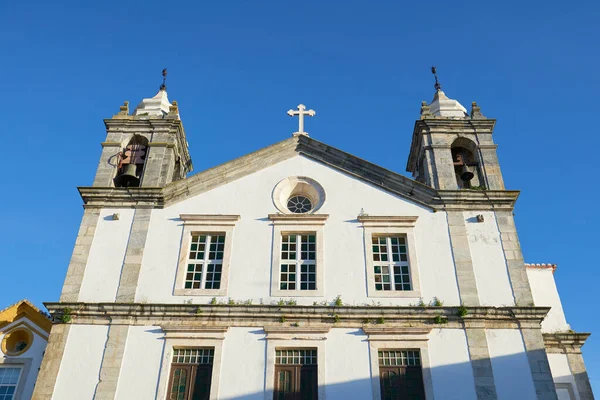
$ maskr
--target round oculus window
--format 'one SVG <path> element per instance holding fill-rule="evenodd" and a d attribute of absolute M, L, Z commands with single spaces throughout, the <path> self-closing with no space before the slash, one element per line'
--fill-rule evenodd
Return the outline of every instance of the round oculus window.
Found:
<path fill-rule="evenodd" d="M 305 213 L 309 212 L 312 208 L 312 203 L 310 199 L 305 196 L 297 195 L 292 197 L 288 200 L 287 207 L 290 212 L 295 213 Z"/>

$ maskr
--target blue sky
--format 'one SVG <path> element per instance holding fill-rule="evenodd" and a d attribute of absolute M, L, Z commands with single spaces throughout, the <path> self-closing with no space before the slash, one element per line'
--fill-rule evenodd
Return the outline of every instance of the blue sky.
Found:
<path fill-rule="evenodd" d="M 0 7 L 0 65 L 4 183 L 0 198 L 0 264 L 7 273 L 0 297 L 0 308 L 25 297 L 37 304 L 58 299 L 82 213 L 81 201 L 75 187 L 91 185 L 105 134 L 102 119 L 115 115 L 125 99 L 134 106 L 143 98 L 154 95 L 160 84 L 160 69 L 169 68 L 168 89 L 170 100 L 178 100 L 196 172 L 287 138 L 297 126 L 285 113 L 301 102 L 317 111 L 317 116 L 307 121 L 306 130 L 316 139 L 403 174 L 414 124 L 422 100 L 431 101 L 434 91 L 429 67 L 436 64 L 444 92 L 468 108 L 473 100 L 480 104 L 483 114 L 497 119 L 495 139 L 507 189 L 522 190 L 514 212 L 526 261 L 557 263 L 556 279 L 568 320 L 574 330 L 600 333 L 600 323 L 595 314 L 598 267 L 596 251 L 600 221 L 594 200 L 598 193 L 598 95 L 600 88 L 598 47 L 600 2 L 521 1 L 487 2 L 311 1 L 299 2 L 265 1 L 177 2 L 154 1 L 100 2 L 4 2 Z M 594 387 L 600 387 L 600 342 L 594 334 L 583 348 Z"/>

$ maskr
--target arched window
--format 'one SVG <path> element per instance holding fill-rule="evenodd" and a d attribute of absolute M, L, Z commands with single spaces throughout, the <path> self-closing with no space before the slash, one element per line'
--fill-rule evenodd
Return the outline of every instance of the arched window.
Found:
<path fill-rule="evenodd" d="M 128 144 L 119 155 L 119 162 L 117 174 L 114 181 L 116 187 L 138 187 L 140 184 L 145 162 L 148 145 L 148 139 L 140 135 L 134 135 L 131 139 Z"/>
<path fill-rule="evenodd" d="M 464 138 L 458 138 L 452 143 L 451 148 L 454 170 L 458 188 L 463 189 L 473 188 L 482 189 L 483 187 L 483 182 L 481 178 L 480 165 L 477 154 L 477 146 L 471 140 Z"/>

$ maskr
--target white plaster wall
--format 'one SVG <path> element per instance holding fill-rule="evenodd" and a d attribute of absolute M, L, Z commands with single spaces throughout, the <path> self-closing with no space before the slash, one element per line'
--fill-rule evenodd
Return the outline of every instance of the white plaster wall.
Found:
<path fill-rule="evenodd" d="M 219 388 L 219 399 L 264 399 L 266 363 L 266 343 L 264 330 L 258 328 L 232 327 L 226 334 L 226 338 L 223 344 L 223 355 Z"/>
<path fill-rule="evenodd" d="M 72 325 L 69 331 L 64 354 L 61 362 L 52 400 L 70 400 L 93 399 L 96 386 L 99 379 L 99 373 L 104 350 L 108 332 L 108 326 L 76 325 Z"/>
<path fill-rule="evenodd" d="M 436 295 L 447 304 L 460 304 L 449 240 L 445 212 L 434 213 L 425 208 L 390 194 L 334 169 L 301 156 L 297 156 L 164 209 L 153 209 L 142 265 L 136 300 L 163 303 L 182 303 L 186 298 L 172 295 L 183 225 L 178 219 L 181 213 L 212 214 L 233 214 L 242 215 L 234 230 L 228 296 L 237 299 L 253 299 L 256 304 L 262 299 L 266 303 L 270 302 L 271 255 L 273 238 L 273 229 L 267 215 L 277 212 L 271 197 L 272 190 L 280 180 L 290 176 L 308 176 L 318 181 L 325 188 L 327 200 L 318 213 L 331 215 L 324 228 L 324 255 L 325 297 L 330 300 L 339 294 L 346 304 L 358 304 L 374 300 L 381 301 L 383 305 L 406 305 L 418 299 L 366 298 L 365 250 L 363 243 L 363 229 L 356 219 L 361 209 L 372 215 L 395 215 L 418 216 L 415 234 L 422 295 L 427 302 Z M 311 304 L 320 298 L 298 298 L 298 304 Z M 195 303 L 208 303 L 210 297 L 194 297 Z"/>
<path fill-rule="evenodd" d="M 23 376 L 23 370 L 21 373 L 20 380 L 25 382 L 23 389 L 22 398 L 25 399 L 31 398 L 45 349 L 47 345 L 47 339 L 39 335 L 28 327 L 23 326 L 33 332 L 33 341 L 30 347 L 23 353 L 17 356 L 6 356 L 0 350 L 0 355 L 7 359 L 15 360 L 24 359 L 31 359 L 31 365 L 27 376 Z M 8 325 L 3 328 L 3 332 L 10 332 L 11 329 L 20 325 L 25 322 L 32 327 L 43 332 L 37 325 L 27 318 L 21 318 Z M 0 343 L 3 341 L 5 334 L 0 334 Z"/>
<path fill-rule="evenodd" d="M 473 372 L 471 365 L 468 349 L 466 336 L 464 330 L 454 329 L 435 329 L 430 332 L 428 345 L 434 393 L 435 399 L 454 400 L 476 400 L 477 398 L 475 391 Z"/>
<path fill-rule="evenodd" d="M 548 353 L 548 359 L 552 376 L 555 383 L 571 384 L 572 392 L 576 400 L 580 399 L 579 395 L 576 389 L 576 383 L 569 366 L 566 354 L 562 354 Z M 559 391 L 559 400 L 562 400 L 561 395 L 565 399 L 572 400 L 569 396 L 568 389 L 563 389 Z"/>
<path fill-rule="evenodd" d="M 326 398 L 343 400 L 348 399 L 372 399 L 372 387 L 369 354 L 369 342 L 367 342 L 367 336 L 362 329 L 333 329 L 327 334 L 326 347 Z"/>
<path fill-rule="evenodd" d="M 520 331 L 516 329 L 487 329 L 486 334 L 496 389 L 499 400 L 529 399 L 533 400 L 537 399 L 528 360 Z"/>
<path fill-rule="evenodd" d="M 79 302 L 114 302 L 115 300 L 122 267 L 129 236 L 134 213 L 134 209 L 103 209 L 100 214 L 90 251 L 79 295 Z M 120 214 L 119 220 L 112 220 L 113 213 Z"/>
<path fill-rule="evenodd" d="M 511 306 L 515 304 L 499 232 L 494 212 L 463 212 L 465 221 L 476 282 L 480 303 L 484 306 Z M 479 214 L 483 215 L 484 222 L 476 222 Z"/>
<path fill-rule="evenodd" d="M 158 389 L 159 376 L 164 344 L 164 334 L 160 327 L 152 326 L 130 326 L 129 329 L 121 367 L 117 389 L 115 398 L 124 400 L 133 399 L 154 399 Z"/>
<path fill-rule="evenodd" d="M 549 306 L 552 308 L 542 323 L 542 331 L 547 332 L 568 331 L 570 327 L 566 320 L 554 278 L 554 274 L 550 268 L 543 269 L 527 268 L 527 272 L 532 292 L 534 303 L 537 306 Z"/>

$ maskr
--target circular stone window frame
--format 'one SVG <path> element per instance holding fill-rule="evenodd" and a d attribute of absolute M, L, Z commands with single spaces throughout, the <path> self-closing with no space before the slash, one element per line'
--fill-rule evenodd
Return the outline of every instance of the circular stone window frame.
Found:
<path fill-rule="evenodd" d="M 32 345 L 34 340 L 34 336 L 31 330 L 21 326 L 19 326 L 7 332 L 4 336 L 2 340 L 1 347 L 2 352 L 8 356 L 18 356 L 24 353 L 30 349 Z M 21 350 L 17 351 L 12 350 L 16 345 L 20 341 L 24 341 L 27 343 L 26 347 Z"/>
<path fill-rule="evenodd" d="M 275 187 L 272 194 L 272 199 L 277 210 L 284 214 L 293 215 L 301 215 L 312 214 L 319 210 L 325 202 L 326 196 L 324 189 L 318 182 L 311 178 L 300 176 L 286 178 L 280 181 Z M 308 198 L 312 204 L 312 209 L 305 213 L 294 213 L 287 208 L 288 200 L 295 196 L 303 196 Z"/>

